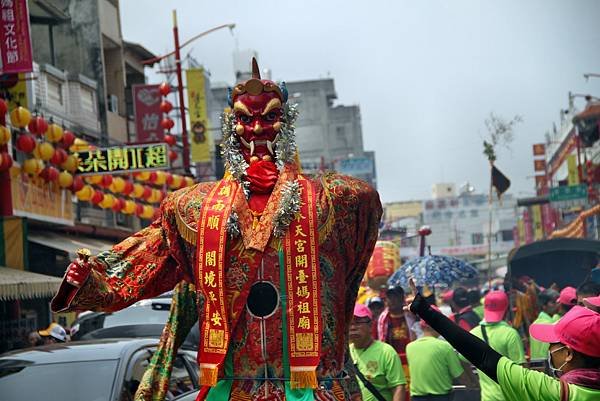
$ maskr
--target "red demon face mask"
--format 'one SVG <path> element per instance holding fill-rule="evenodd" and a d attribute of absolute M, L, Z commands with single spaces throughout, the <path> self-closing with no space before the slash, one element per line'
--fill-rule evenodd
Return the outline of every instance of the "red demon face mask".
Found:
<path fill-rule="evenodd" d="M 269 161 L 275 161 L 275 144 L 278 133 L 281 129 L 282 106 L 285 101 L 280 88 L 273 82 L 269 80 L 261 80 L 256 62 L 253 58 L 253 78 L 235 87 L 232 93 L 233 112 L 235 116 L 235 131 L 240 143 L 240 149 L 248 165 L 260 160 Z"/>

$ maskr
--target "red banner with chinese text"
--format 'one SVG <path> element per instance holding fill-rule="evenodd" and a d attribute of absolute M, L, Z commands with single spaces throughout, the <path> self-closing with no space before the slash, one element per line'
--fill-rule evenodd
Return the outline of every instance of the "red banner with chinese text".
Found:
<path fill-rule="evenodd" d="M 162 119 L 162 112 L 160 108 L 162 97 L 159 91 L 159 85 L 133 85 L 132 92 L 133 92 L 136 133 L 137 142 L 155 142 L 164 140 L 164 132 L 160 123 Z"/>
<path fill-rule="evenodd" d="M 198 286 L 201 290 L 205 298 L 204 320 L 202 324 L 200 349 L 198 353 L 198 359 L 200 370 L 200 385 L 211 386 L 216 386 L 219 369 L 222 365 L 226 355 L 230 337 L 230 333 L 225 290 L 225 256 L 227 220 L 231 211 L 234 196 L 233 192 L 239 187 L 229 180 L 221 180 L 213 189 L 204 201 L 202 206 L 197 238 Z"/>
<path fill-rule="evenodd" d="M 290 369 L 290 388 L 317 388 L 316 369 L 320 360 L 322 330 L 320 296 L 320 278 L 317 219 L 314 187 L 311 182 L 299 175 L 298 180 L 301 187 L 301 207 L 300 212 L 292 222 L 284 239 L 284 254 L 286 277 L 286 287 L 288 298 L 288 342 Z"/>
<path fill-rule="evenodd" d="M 0 24 L 1 28 L 0 33 L 0 73 L 4 74 L 24 72 L 30 72 L 33 70 L 28 8 L 27 5 L 27 0 L 2 0 L 0 3 Z"/>

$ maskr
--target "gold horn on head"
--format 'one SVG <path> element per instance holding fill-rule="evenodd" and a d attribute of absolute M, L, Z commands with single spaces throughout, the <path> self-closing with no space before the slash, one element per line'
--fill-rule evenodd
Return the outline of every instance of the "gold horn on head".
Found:
<path fill-rule="evenodd" d="M 257 79 L 261 79 L 260 71 L 256 60 L 254 56 L 252 59 L 252 78 Z"/>

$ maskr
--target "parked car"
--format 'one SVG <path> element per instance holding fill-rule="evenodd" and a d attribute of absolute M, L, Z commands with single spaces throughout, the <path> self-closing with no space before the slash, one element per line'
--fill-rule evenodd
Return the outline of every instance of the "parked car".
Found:
<path fill-rule="evenodd" d="M 157 346 L 157 339 L 112 339 L 110 340 L 86 341 L 56 344 L 15 351 L 0 355 L 0 398 L 4 401 L 31 400 L 60 401 L 131 401 Z M 181 349 L 175 359 L 167 399 L 172 400 L 179 396 L 198 389 L 197 365 L 194 351 Z"/>
<path fill-rule="evenodd" d="M 71 339 L 75 341 L 80 340 L 89 340 L 113 338 L 140 338 L 144 337 L 159 338 L 169 315 L 171 303 L 170 295 L 164 294 L 157 298 L 142 300 L 124 309 L 113 313 L 87 311 L 80 314 L 71 327 Z M 197 349 L 199 338 L 199 329 L 197 323 L 187 337 L 183 345 L 184 347 Z"/>

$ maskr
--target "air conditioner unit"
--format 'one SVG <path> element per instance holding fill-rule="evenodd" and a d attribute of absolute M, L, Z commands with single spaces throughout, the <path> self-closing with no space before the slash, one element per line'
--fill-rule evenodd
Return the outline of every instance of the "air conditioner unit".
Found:
<path fill-rule="evenodd" d="M 119 100 L 117 96 L 112 94 L 108 96 L 108 110 L 114 113 L 117 113 L 118 115 L 118 106 Z"/>

